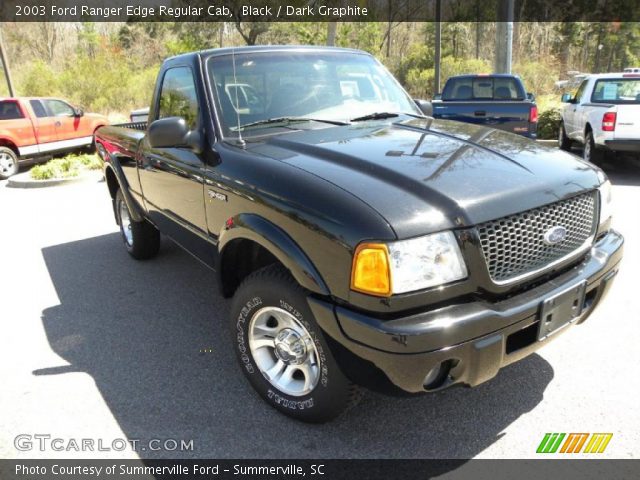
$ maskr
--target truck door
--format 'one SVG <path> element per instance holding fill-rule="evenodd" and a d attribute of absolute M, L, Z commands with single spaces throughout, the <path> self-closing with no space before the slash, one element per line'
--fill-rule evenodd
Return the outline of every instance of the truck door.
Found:
<path fill-rule="evenodd" d="M 55 118 L 56 134 L 59 148 L 69 148 L 91 144 L 93 140 L 93 133 L 88 127 L 88 122 L 80 116 L 76 116 L 74 108 L 66 102 L 56 99 L 45 99 L 44 102 L 50 115 Z"/>
<path fill-rule="evenodd" d="M 587 85 L 588 80 L 584 80 L 580 85 L 576 91 L 573 98 L 573 103 L 569 105 L 565 112 L 565 130 L 570 138 L 582 140 L 583 126 L 580 121 L 584 107 L 581 103 L 584 103 L 583 98 Z"/>
<path fill-rule="evenodd" d="M 33 123 L 36 136 L 36 140 L 39 145 L 39 151 L 51 146 L 49 144 L 57 140 L 56 129 L 55 125 L 56 119 L 52 117 L 51 118 L 41 100 L 36 99 L 32 99 L 29 103 L 34 115 L 33 119 Z"/>
<path fill-rule="evenodd" d="M 210 261 L 211 250 L 206 242 L 207 235 L 203 178 L 204 164 L 199 155 L 189 148 L 151 148 L 145 136 L 141 150 L 142 154 L 138 161 L 141 187 L 150 218 L 164 231 L 176 241 L 205 261 Z M 183 117 L 192 130 L 201 128 L 202 121 L 192 68 L 188 66 L 178 66 L 166 70 L 163 77 L 152 120 L 170 117 Z"/>

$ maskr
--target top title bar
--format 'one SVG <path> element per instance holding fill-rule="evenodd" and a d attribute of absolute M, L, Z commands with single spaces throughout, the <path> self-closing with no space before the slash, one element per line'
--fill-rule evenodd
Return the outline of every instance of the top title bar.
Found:
<path fill-rule="evenodd" d="M 323 21 L 378 22 L 433 22 L 439 19 L 444 22 L 464 21 L 481 22 L 507 21 L 511 18 L 517 22 L 601 22 L 640 21 L 640 0 L 290 0 L 282 2 L 271 0 L 243 0 L 225 1 L 203 0 L 3 0 L 0 10 L 0 22 L 32 22 L 129 21 L 157 22 L 170 21 L 207 22 L 231 21 L 288 22 Z"/>

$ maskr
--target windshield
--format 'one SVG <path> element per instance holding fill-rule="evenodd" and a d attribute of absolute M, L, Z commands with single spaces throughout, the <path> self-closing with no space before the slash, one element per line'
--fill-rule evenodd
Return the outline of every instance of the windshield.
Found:
<path fill-rule="evenodd" d="M 592 102 L 597 103 L 620 104 L 640 104 L 640 78 L 636 79 L 615 79 L 597 80 L 591 99 Z"/>
<path fill-rule="evenodd" d="M 235 75 L 232 55 L 210 57 L 207 62 L 209 77 L 213 86 L 221 115 L 220 119 L 226 136 L 237 137 L 239 130 L 243 137 L 264 134 L 266 129 L 283 129 L 298 128 L 303 124 L 299 122 L 264 122 L 270 119 L 292 118 L 334 122 L 342 122 L 380 112 L 421 114 L 411 99 L 386 69 L 376 60 L 368 55 L 339 52 L 283 51 L 279 52 L 235 53 Z"/>

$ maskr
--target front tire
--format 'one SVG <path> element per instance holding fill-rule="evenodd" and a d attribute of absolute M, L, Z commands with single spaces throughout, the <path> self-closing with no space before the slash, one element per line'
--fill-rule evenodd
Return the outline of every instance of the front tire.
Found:
<path fill-rule="evenodd" d="M 329 421 L 357 403 L 363 394 L 361 388 L 353 384 L 345 377 L 332 355 L 321 330 L 317 324 L 308 305 L 305 292 L 281 265 L 271 265 L 255 272 L 246 278 L 236 292 L 231 308 L 232 336 L 235 350 L 243 372 L 256 392 L 270 405 L 284 414 L 299 420 L 316 423 Z"/>
<path fill-rule="evenodd" d="M 18 159 L 16 153 L 12 149 L 5 147 L 0 147 L 0 179 L 4 180 L 18 173 L 19 169 Z"/>
<path fill-rule="evenodd" d="M 566 134 L 566 131 L 563 122 L 560 122 L 559 129 L 558 142 L 559 148 L 566 151 L 570 151 L 571 149 L 572 142 Z"/>
<path fill-rule="evenodd" d="M 119 189 L 116 194 L 116 210 L 117 218 L 123 242 L 129 254 L 134 258 L 138 260 L 143 260 L 152 258 L 156 256 L 159 250 L 160 244 L 160 233 L 153 225 L 146 220 L 139 222 L 133 220 L 123 196 L 122 191 Z"/>
<path fill-rule="evenodd" d="M 592 131 L 588 131 L 585 137 L 585 141 L 583 153 L 583 159 L 588 162 L 596 164 L 604 159 L 604 152 L 601 150 L 596 148 Z"/>

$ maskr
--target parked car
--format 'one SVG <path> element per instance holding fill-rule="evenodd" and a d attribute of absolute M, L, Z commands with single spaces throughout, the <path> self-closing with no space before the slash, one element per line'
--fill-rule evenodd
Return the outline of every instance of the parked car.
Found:
<path fill-rule="evenodd" d="M 162 232 L 217 272 L 222 295 L 232 298 L 228 335 L 245 377 L 270 406 L 304 421 L 328 421 L 357 402 L 364 386 L 385 392 L 426 393 L 457 384 L 476 386 L 494 377 L 502 367 L 524 358 L 590 315 L 611 286 L 622 258 L 623 238 L 611 228 L 610 184 L 602 170 L 558 149 L 545 147 L 525 138 L 482 126 L 426 117 L 385 68 L 372 55 L 356 50 L 313 47 L 256 46 L 185 54 L 163 62 L 146 127 L 106 126 L 97 131 L 98 150 L 104 156 L 106 183 L 125 248 L 135 260 L 157 256 Z M 236 77 L 250 83 L 266 103 L 262 114 L 241 113 L 234 108 L 224 85 L 238 83 Z M 375 96 L 341 83 L 365 73 L 380 90 Z M 191 286 L 203 295 L 212 294 L 200 285 Z M 591 382 L 608 372 L 592 372 Z"/>
<path fill-rule="evenodd" d="M 623 152 L 640 153 L 640 73 L 607 73 L 587 76 L 573 94 L 567 93 L 562 96 L 562 101 L 566 104 L 561 111 L 562 118 L 559 128 L 558 138 L 560 149 L 569 150 L 574 141 L 584 145 L 583 158 L 588 161 L 595 162 L 602 160 L 606 152 Z"/>
<path fill-rule="evenodd" d="M 433 117 L 484 125 L 531 138 L 536 138 L 537 132 L 538 112 L 533 94 L 527 93 L 522 82 L 518 76 L 503 74 L 495 74 L 489 75 L 480 74 L 476 75 L 463 75 L 450 77 L 445 84 L 442 94 L 435 97 L 433 102 Z"/>
<path fill-rule="evenodd" d="M 0 178 L 5 179 L 18 172 L 19 162 L 25 159 L 37 159 L 55 153 L 89 147 L 93 144 L 95 131 L 108 123 L 107 117 L 96 114 L 85 114 L 82 108 L 76 107 L 63 100 L 51 98 L 36 98 L 18 97 L 16 98 L 0 98 Z"/>

